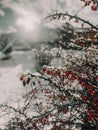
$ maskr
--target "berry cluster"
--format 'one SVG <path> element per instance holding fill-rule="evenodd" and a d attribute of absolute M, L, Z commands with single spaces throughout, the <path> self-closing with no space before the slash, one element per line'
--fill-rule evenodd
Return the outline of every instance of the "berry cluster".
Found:
<path fill-rule="evenodd" d="M 96 11 L 98 7 L 97 6 L 97 0 L 82 0 L 80 1 L 84 2 L 84 6 L 91 6 L 91 10 L 94 11 Z"/>

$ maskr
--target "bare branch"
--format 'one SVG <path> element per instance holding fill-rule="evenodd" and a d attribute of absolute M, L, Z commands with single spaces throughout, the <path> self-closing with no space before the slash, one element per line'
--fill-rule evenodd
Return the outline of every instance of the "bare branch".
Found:
<path fill-rule="evenodd" d="M 53 14 L 48 16 L 44 19 L 44 21 L 49 19 L 50 21 L 53 20 L 57 19 L 58 17 L 58 21 L 62 16 L 64 18 L 66 16 L 70 17 L 72 20 L 74 18 L 79 20 L 83 22 L 84 23 L 85 23 L 90 26 L 94 28 L 94 29 L 98 31 L 98 27 L 97 27 L 88 21 L 85 20 L 75 15 L 73 15 L 66 13 L 55 13 L 57 14 Z"/>

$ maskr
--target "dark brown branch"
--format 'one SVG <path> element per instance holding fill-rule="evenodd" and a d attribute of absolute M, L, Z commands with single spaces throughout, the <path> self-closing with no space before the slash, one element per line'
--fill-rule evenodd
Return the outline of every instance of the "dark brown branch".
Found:
<path fill-rule="evenodd" d="M 10 108 L 8 109 L 15 111 L 13 112 L 19 113 L 19 114 L 24 116 L 26 118 L 28 117 L 21 111 L 16 109 L 16 108 L 6 105 L 1 105 L 1 107 Z"/>
<path fill-rule="evenodd" d="M 60 19 L 62 17 L 67 16 L 71 18 L 72 20 L 74 18 L 79 20 L 83 22 L 84 23 L 85 23 L 90 26 L 94 28 L 94 29 L 98 31 L 98 27 L 97 27 L 88 21 L 85 20 L 75 15 L 67 14 L 69 13 L 55 13 L 57 14 L 53 14 L 48 16 L 44 19 L 44 21 L 48 19 L 54 20 L 58 18 Z"/>
<path fill-rule="evenodd" d="M 63 92 L 63 91 L 60 86 L 59 86 L 55 83 L 49 78 L 45 76 L 41 75 L 37 77 L 40 77 L 38 78 L 44 79 L 44 80 L 49 82 L 51 84 L 55 86 L 55 88 L 57 88 L 62 94 Z M 31 74 L 27 74 L 30 75 L 32 77 L 36 77 L 36 75 Z"/>

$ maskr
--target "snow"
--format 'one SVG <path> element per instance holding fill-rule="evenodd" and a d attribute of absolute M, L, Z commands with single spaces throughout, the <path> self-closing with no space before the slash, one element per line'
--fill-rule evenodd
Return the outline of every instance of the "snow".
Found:
<path fill-rule="evenodd" d="M 21 86 L 18 79 L 18 73 L 22 71 L 22 69 L 21 65 L 18 65 L 18 66 L 11 68 L 13 67 L 9 68 L 5 68 L 7 69 L 1 68 L 0 71 L 1 69 L 0 74 L 1 74 L 0 79 L 0 94 L 2 98 L 1 100 L 0 98 L 0 103 L 3 103 L 4 101 L 9 100 L 9 98 L 13 97 L 15 93 L 16 96 L 17 94 L 17 90 L 18 92 L 21 87 L 19 86 Z"/>
<path fill-rule="evenodd" d="M 10 55 L 13 56 L 9 59 L 5 60 L 0 60 L 0 104 L 6 104 L 6 103 L 10 105 L 10 106 L 14 106 L 16 108 L 21 106 L 22 104 L 22 102 L 20 102 L 21 97 L 27 92 L 29 88 L 27 88 L 23 87 L 23 86 L 19 79 L 21 74 L 21 73 L 34 72 L 35 72 L 35 63 L 34 54 L 34 50 L 30 51 L 23 51 L 25 52 L 21 51 L 15 52 L 15 51 Z M 11 117 L 11 113 L 9 116 L 9 114 L 5 116 L 3 116 L 4 112 L 3 113 L 1 107 L 0 109 L 0 127 L 2 126 L 3 128 L 3 124 L 7 121 L 7 118 L 8 120 L 10 115 Z"/>
<path fill-rule="evenodd" d="M 0 60 L 0 96 L 3 98 L 0 98 L 0 104 L 1 104 L 8 101 L 13 100 L 15 99 L 13 98 L 17 98 L 18 95 L 20 95 L 26 91 L 26 89 L 24 89 L 20 81 L 19 80 L 20 75 L 21 73 L 25 73 L 30 71 L 34 72 L 35 71 L 34 64 L 34 55 L 33 57 L 31 56 L 30 58 L 30 54 L 33 54 L 33 51 L 29 52 L 13 52 L 12 54 L 12 58 L 11 58 L 8 60 Z"/>

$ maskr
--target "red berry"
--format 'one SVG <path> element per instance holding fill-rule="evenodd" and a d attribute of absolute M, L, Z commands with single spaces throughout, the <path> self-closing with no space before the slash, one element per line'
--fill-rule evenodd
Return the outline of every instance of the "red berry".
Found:
<path fill-rule="evenodd" d="M 47 70 L 47 74 L 50 75 L 51 73 L 51 71 L 49 70 Z"/>
<path fill-rule="evenodd" d="M 97 115 L 98 113 L 98 106 L 95 111 L 96 113 Z"/>
<path fill-rule="evenodd" d="M 97 125 L 96 130 L 98 130 L 98 126 Z"/>
<path fill-rule="evenodd" d="M 98 75 L 97 75 L 93 77 L 96 79 L 98 79 Z"/>
<path fill-rule="evenodd" d="M 28 78 L 26 82 L 28 85 L 30 81 L 30 78 Z"/>
<path fill-rule="evenodd" d="M 94 6 L 96 3 L 96 1 L 93 1 Z"/>
<path fill-rule="evenodd" d="M 88 117 L 88 120 L 91 121 L 95 116 L 95 115 L 91 113 Z"/>
<path fill-rule="evenodd" d="M 43 69 L 43 72 L 46 72 L 46 67 L 43 67 L 42 71 Z"/>
<path fill-rule="evenodd" d="M 21 82 L 24 78 L 24 76 L 21 76 L 20 79 Z"/>
<path fill-rule="evenodd" d="M 85 96 L 81 96 L 82 100 L 84 101 L 88 101 L 88 98 Z"/>
<path fill-rule="evenodd" d="M 92 11 L 96 11 L 97 9 L 97 7 L 95 6 L 91 6 Z"/>
<path fill-rule="evenodd" d="M 84 2 L 86 1 L 84 0 L 80 0 Z"/>

